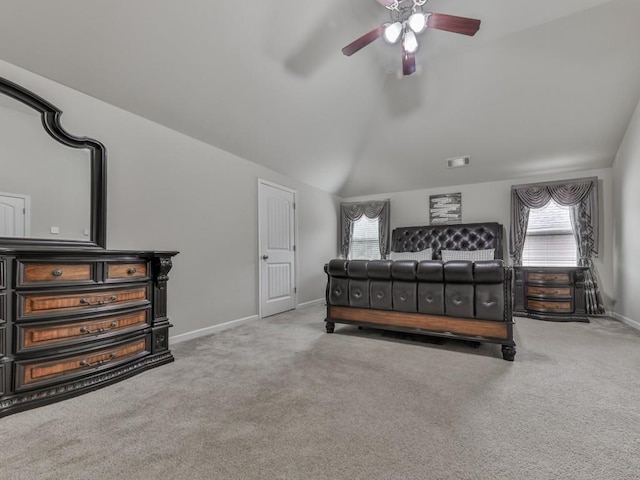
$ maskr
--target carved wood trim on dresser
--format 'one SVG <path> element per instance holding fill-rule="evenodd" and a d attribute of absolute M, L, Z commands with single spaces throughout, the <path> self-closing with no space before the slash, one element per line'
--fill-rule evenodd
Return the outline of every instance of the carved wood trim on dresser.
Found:
<path fill-rule="evenodd" d="M 532 267 L 514 266 L 514 273 L 515 282 L 514 289 L 514 315 L 553 321 L 577 321 L 588 322 L 585 297 L 584 272 L 588 267 Z"/>
<path fill-rule="evenodd" d="M 147 369 L 173 361 L 168 342 L 170 323 L 167 314 L 167 292 L 168 274 L 172 265 L 171 259 L 178 252 L 116 251 L 88 249 L 41 249 L 0 249 L 0 417 L 9 414 L 73 396 L 122 380 Z"/>

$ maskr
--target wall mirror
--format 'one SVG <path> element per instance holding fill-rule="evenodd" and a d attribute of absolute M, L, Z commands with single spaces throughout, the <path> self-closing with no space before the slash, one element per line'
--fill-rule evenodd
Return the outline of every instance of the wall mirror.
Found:
<path fill-rule="evenodd" d="M 106 152 L 102 143 L 89 138 L 72 136 L 63 129 L 60 123 L 61 111 L 34 93 L 0 76 L 0 247 L 39 246 L 87 248 L 106 248 Z"/>

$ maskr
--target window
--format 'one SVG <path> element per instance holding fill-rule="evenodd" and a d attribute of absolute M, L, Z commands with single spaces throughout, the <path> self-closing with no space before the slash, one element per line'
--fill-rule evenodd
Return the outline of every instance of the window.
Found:
<path fill-rule="evenodd" d="M 381 259 L 389 250 L 390 225 L 389 220 L 390 200 L 375 201 L 341 203 L 340 232 L 341 252 L 342 258 L 353 259 Z"/>
<path fill-rule="evenodd" d="M 577 247 L 571 224 L 571 207 L 565 207 L 558 204 L 552 199 L 543 207 L 530 210 L 522 257 L 522 266 L 577 266 Z"/>
<path fill-rule="evenodd" d="M 368 218 L 366 215 L 362 215 L 361 218 L 353 222 L 353 231 L 349 249 L 349 259 L 364 259 L 368 260 L 381 258 L 379 242 L 379 217 L 372 219 Z"/>

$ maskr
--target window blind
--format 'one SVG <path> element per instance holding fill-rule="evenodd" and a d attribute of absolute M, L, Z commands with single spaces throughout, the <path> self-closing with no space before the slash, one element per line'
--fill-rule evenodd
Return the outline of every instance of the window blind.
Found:
<path fill-rule="evenodd" d="M 577 249 L 571 223 L 570 207 L 563 207 L 552 200 L 542 208 L 530 210 L 529 218 L 522 257 L 522 265 L 527 266 L 577 266 Z"/>
<path fill-rule="evenodd" d="M 363 215 L 361 218 L 354 222 L 352 238 L 350 244 L 349 259 L 364 259 L 369 260 L 381 258 L 379 243 L 379 227 L 378 218 L 371 219 Z"/>

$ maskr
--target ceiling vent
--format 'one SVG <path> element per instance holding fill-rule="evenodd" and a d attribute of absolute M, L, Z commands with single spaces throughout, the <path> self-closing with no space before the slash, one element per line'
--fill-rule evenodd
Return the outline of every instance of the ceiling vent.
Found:
<path fill-rule="evenodd" d="M 447 159 L 447 168 L 453 168 L 466 167 L 470 165 L 470 157 L 468 156 L 463 156 L 465 157 L 461 157 L 451 158 Z"/>

